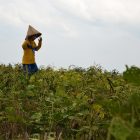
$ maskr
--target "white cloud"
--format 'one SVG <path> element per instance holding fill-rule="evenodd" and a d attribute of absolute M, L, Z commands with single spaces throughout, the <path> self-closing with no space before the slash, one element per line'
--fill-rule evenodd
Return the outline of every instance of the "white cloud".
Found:
<path fill-rule="evenodd" d="M 89 20 L 94 21 L 97 19 L 102 20 L 106 22 L 114 22 L 119 23 L 117 22 L 134 23 L 140 23 L 140 14 L 139 16 L 140 10 L 140 1 L 138 0 L 99 0 L 60 0 L 54 1 L 56 0 L 52 0 L 54 5 L 59 9 L 57 10 L 64 10 L 62 11 L 73 15 L 74 16 L 78 16 L 84 18 L 85 20 Z"/>
<path fill-rule="evenodd" d="M 58 18 L 60 18 L 63 25 L 65 22 L 65 17 L 64 15 L 68 16 L 72 16 L 74 18 L 80 18 L 85 20 L 95 22 L 93 21 L 99 20 L 105 22 L 113 22 L 117 23 L 124 22 L 129 24 L 130 23 L 136 24 L 140 23 L 140 1 L 138 0 L 85 0 L 19 0 L 12 0 L 14 1 L 5 0 L 7 1 L 1 0 L 0 11 L 0 20 L 6 20 L 18 25 L 19 24 L 26 22 L 36 22 L 40 24 L 49 25 L 55 24 L 55 20 L 57 22 Z"/>
<path fill-rule="evenodd" d="M 140 1 L 138 0 L 84 0 L 19 0 L 11 0 L 13 1 L 7 0 L 0 0 L 1 1 L 0 10 L 0 21 L 3 21 L 16 26 L 27 26 L 27 24 L 32 24 L 38 26 L 42 26 L 55 29 L 59 28 L 63 31 L 70 36 L 77 36 L 76 25 L 77 20 L 80 20 L 77 22 L 81 23 L 84 22 L 95 23 L 99 21 L 99 22 L 104 23 L 114 23 L 119 24 L 121 23 L 129 25 L 130 24 L 134 25 L 138 25 L 140 22 Z"/>

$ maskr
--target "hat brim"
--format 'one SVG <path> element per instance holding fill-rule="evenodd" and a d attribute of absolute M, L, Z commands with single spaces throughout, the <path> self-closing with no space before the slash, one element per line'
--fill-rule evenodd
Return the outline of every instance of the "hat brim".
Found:
<path fill-rule="evenodd" d="M 42 35 L 41 33 L 36 33 L 38 34 L 30 35 L 31 36 L 26 36 L 26 39 L 28 39 L 32 37 L 35 37 L 35 39 Z"/>

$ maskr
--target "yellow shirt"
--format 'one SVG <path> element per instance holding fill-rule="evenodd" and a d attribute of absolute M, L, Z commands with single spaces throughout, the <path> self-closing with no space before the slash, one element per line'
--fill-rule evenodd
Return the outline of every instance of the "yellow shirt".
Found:
<path fill-rule="evenodd" d="M 38 47 L 34 41 L 30 41 L 30 42 L 27 40 L 26 39 L 22 45 L 23 51 L 24 49 L 24 54 L 22 60 L 22 64 L 34 64 L 35 62 L 35 51 L 39 50 L 41 48 L 41 44 L 40 43 Z"/>

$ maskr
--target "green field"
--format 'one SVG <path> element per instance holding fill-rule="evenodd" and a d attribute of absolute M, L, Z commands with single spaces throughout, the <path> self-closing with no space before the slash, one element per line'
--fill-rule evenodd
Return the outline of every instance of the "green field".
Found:
<path fill-rule="evenodd" d="M 78 67 L 71 67 L 68 69 L 62 69 L 56 70 L 52 67 L 40 68 L 40 71 L 30 77 L 23 74 L 22 69 L 20 65 L 11 66 L 11 65 L 1 65 L 0 66 L 0 140 L 24 140 L 28 139 L 33 140 L 71 140 L 140 140 L 140 69 L 136 67 L 126 67 L 126 71 L 124 73 L 120 73 L 115 70 L 110 72 L 105 70 L 98 66 L 92 66 L 86 69 Z"/>

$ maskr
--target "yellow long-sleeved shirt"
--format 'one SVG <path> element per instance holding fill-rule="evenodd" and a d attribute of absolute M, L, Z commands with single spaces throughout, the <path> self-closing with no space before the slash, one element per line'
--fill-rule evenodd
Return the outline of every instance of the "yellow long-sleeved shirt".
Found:
<path fill-rule="evenodd" d="M 22 47 L 24 51 L 24 52 L 22 60 L 22 64 L 34 64 L 35 62 L 35 51 L 38 51 L 41 47 L 41 43 L 38 44 L 38 47 L 34 41 L 31 41 L 25 40 L 23 44 L 22 43 Z"/>

